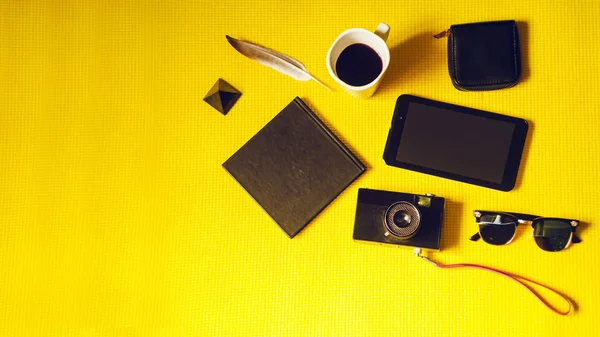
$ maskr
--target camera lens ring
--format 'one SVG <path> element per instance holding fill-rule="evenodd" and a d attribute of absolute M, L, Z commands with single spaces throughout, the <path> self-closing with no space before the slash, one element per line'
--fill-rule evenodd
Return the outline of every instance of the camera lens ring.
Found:
<path fill-rule="evenodd" d="M 416 206 L 408 202 L 400 201 L 392 204 L 386 209 L 384 220 L 384 224 L 388 232 L 393 236 L 400 239 L 409 239 L 415 235 L 420 227 L 421 221 L 421 212 Z"/>

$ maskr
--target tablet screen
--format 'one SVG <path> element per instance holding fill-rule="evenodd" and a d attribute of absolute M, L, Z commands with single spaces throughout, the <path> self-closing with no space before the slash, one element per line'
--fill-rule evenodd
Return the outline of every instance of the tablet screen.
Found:
<path fill-rule="evenodd" d="M 410 102 L 408 108 L 401 137 L 396 155 L 398 161 L 482 180 L 501 183 L 503 178 L 515 127 L 513 123 L 459 112 L 418 103 Z"/>

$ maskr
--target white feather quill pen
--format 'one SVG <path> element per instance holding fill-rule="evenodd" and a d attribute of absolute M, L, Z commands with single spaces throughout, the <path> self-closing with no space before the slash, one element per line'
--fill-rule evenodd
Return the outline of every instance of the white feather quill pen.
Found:
<path fill-rule="evenodd" d="M 246 41 L 241 41 L 226 35 L 228 42 L 239 52 L 247 57 L 276 70 L 297 80 L 304 81 L 314 80 L 321 85 L 331 91 L 331 89 L 308 73 L 307 69 L 298 61 L 284 54 Z"/>

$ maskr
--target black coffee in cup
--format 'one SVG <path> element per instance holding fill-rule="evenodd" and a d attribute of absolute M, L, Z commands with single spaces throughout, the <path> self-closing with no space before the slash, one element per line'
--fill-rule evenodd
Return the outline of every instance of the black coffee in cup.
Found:
<path fill-rule="evenodd" d="M 369 84 L 377 78 L 382 71 L 383 63 L 378 53 L 366 44 L 356 43 L 345 48 L 340 54 L 336 62 L 336 72 L 338 77 L 347 84 L 354 86 L 361 86 Z"/>

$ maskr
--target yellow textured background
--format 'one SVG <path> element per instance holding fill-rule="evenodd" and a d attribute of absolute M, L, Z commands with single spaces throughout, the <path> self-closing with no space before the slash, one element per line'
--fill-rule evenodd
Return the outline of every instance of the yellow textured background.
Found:
<path fill-rule="evenodd" d="M 596 1 L 362 1 L 358 2 L 194 1 L 71 1 L 42 2 L 1 0 L 0 15 L 0 335 L 93 336 L 392 336 L 541 336 L 598 335 L 600 305 L 597 224 L 600 219 L 600 3 Z M 368 170 L 291 241 L 220 165 L 297 95 L 368 165 Z M 386 166 L 381 159 L 396 96 L 406 93 L 528 119 L 531 128 L 516 190 L 505 193 Z M 530 277 L 566 293 L 577 303 L 577 312 L 565 318 L 554 315 L 516 284 L 496 275 L 474 270 L 439 270 L 413 257 L 412 250 L 353 242 L 352 233 L 357 188 L 362 187 L 416 193 L 432 193 L 447 198 L 442 250 L 429 256 L 443 263 L 480 263 Z M 313 82 L 298 82 L 240 56 L 225 40 L 226 34 L 277 49 L 303 62 L 312 74 L 334 87 L 324 64 L 328 47 L 340 32 L 353 26 L 374 29 L 380 20 L 390 25 L 391 67 L 379 91 L 369 100 L 359 101 L 339 91 L 332 94 Z M 515 88 L 490 92 L 460 92 L 453 88 L 447 73 L 446 43 L 430 37 L 452 24 L 513 18 L 519 22 L 525 76 Z M 580 219 L 582 243 L 557 254 L 542 252 L 530 237 L 530 228 L 521 228 L 512 244 L 498 248 L 467 239 L 477 229 L 471 214 L 476 207 Z M 201 100 L 220 76 L 244 94 L 226 117 Z"/>

